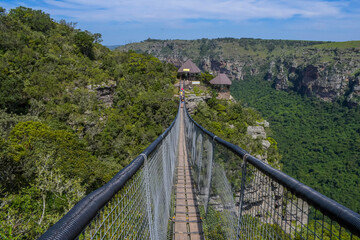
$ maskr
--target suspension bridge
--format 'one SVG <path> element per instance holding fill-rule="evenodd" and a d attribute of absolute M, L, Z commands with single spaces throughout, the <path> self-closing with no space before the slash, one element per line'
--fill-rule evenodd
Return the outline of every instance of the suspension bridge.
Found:
<path fill-rule="evenodd" d="M 61 219 L 38 239 L 149 239 L 153 240 L 164 239 L 320 239 L 360 239 L 360 215 L 347 208 L 258 159 L 239 147 L 223 140 L 207 130 L 193 120 L 187 111 L 185 104 L 180 103 L 176 117 L 168 129 L 151 144 L 148 148 L 117 174 L 106 184 L 88 195 L 78 203 Z"/>

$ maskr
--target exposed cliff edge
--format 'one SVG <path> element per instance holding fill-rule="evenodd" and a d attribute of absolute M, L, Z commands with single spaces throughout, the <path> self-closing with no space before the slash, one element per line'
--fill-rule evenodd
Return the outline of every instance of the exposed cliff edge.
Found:
<path fill-rule="evenodd" d="M 247 39 L 239 39 L 226 38 L 209 40 L 208 39 L 192 40 L 149 40 L 139 43 L 128 44 L 117 49 L 122 50 L 133 50 L 139 52 L 151 54 L 163 61 L 172 63 L 176 66 L 180 66 L 186 59 L 190 58 L 203 70 L 212 73 L 222 72 L 227 74 L 231 80 L 242 80 L 248 76 L 261 75 L 265 80 L 273 81 L 273 86 L 278 90 L 295 91 L 303 95 L 314 96 L 325 101 L 340 101 L 352 107 L 360 105 L 360 41 L 337 43 L 332 43 L 305 41 Z"/>

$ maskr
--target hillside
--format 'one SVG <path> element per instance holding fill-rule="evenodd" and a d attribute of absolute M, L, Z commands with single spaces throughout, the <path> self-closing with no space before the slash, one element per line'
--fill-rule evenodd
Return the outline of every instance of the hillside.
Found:
<path fill-rule="evenodd" d="M 225 38 L 227 39 L 204 39 L 188 41 L 184 40 L 148 40 L 123 46 L 117 49 L 121 51 L 131 49 L 138 52 L 144 52 L 152 54 L 163 61 L 167 61 L 178 65 L 186 59 L 191 58 L 202 69 L 213 73 L 224 72 L 234 81 L 231 90 L 233 96 L 245 105 L 255 108 L 268 120 L 273 128 L 272 136 L 278 141 L 280 151 L 285 172 L 332 198 L 360 213 L 359 179 L 360 159 L 360 57 L 360 41 L 344 42 L 324 42 Z"/>
<path fill-rule="evenodd" d="M 339 101 L 343 104 L 354 107 L 359 106 L 360 100 L 360 41 L 337 43 L 308 41 L 246 39 L 221 38 L 223 39 L 178 40 L 154 40 L 150 39 L 140 43 L 134 43 L 119 47 L 118 51 L 133 50 L 137 52 L 151 54 L 163 61 L 170 62 L 178 66 L 188 58 L 192 59 L 201 69 L 212 73 L 221 72 L 225 73 L 232 79 L 242 80 L 248 76 L 260 75 L 265 79 L 272 82 L 275 88 L 279 90 L 294 91 L 307 96 L 313 96 L 326 101 Z"/>
<path fill-rule="evenodd" d="M 173 97 L 173 84 L 176 78 L 176 68 L 169 64 L 164 64 L 154 57 L 131 52 L 125 53 L 113 52 L 100 44 L 102 35 L 76 29 L 73 24 L 64 21 L 56 22 L 47 14 L 41 11 L 20 7 L 7 12 L 0 7 L 0 180 L 0 239 L 35 239 L 69 210 L 73 205 L 87 194 L 102 185 L 140 153 L 168 127 L 175 116 L 177 109 L 177 101 Z"/>

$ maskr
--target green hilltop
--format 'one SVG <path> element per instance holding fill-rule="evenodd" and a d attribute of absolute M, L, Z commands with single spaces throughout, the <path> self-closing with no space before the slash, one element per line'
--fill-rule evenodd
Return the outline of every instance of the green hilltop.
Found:
<path fill-rule="evenodd" d="M 336 42 L 326 43 L 315 45 L 314 46 L 314 47 L 321 48 L 336 48 L 340 49 L 353 48 L 360 48 L 360 41 L 348 41 L 344 42 Z"/>

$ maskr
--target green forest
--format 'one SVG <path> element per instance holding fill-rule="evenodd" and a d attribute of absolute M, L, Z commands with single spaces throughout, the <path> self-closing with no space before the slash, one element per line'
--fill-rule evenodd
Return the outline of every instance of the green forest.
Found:
<path fill-rule="evenodd" d="M 140 153 L 168 127 L 175 117 L 177 109 L 177 101 L 173 97 L 173 84 L 176 79 L 176 70 L 173 65 L 163 63 L 149 55 L 142 55 L 131 51 L 126 53 L 114 52 L 101 45 L 101 35 L 77 29 L 74 23 L 62 21 L 56 22 L 45 12 L 22 7 L 7 11 L 0 7 L 0 239 L 35 239 L 66 213 L 73 205 L 87 194 L 102 185 Z"/>
<path fill-rule="evenodd" d="M 293 92 L 277 91 L 272 86 L 272 82 L 264 81 L 260 74 L 255 77 L 249 77 L 244 81 L 234 81 L 231 89 L 232 95 L 246 106 L 252 107 L 261 112 L 262 116 L 269 121 L 272 131 L 271 136 L 278 141 L 279 152 L 282 156 L 283 171 L 329 197 L 359 213 L 360 209 L 360 114 L 359 109 L 345 107 L 338 103 L 323 102 L 313 98 L 305 97 Z"/>

